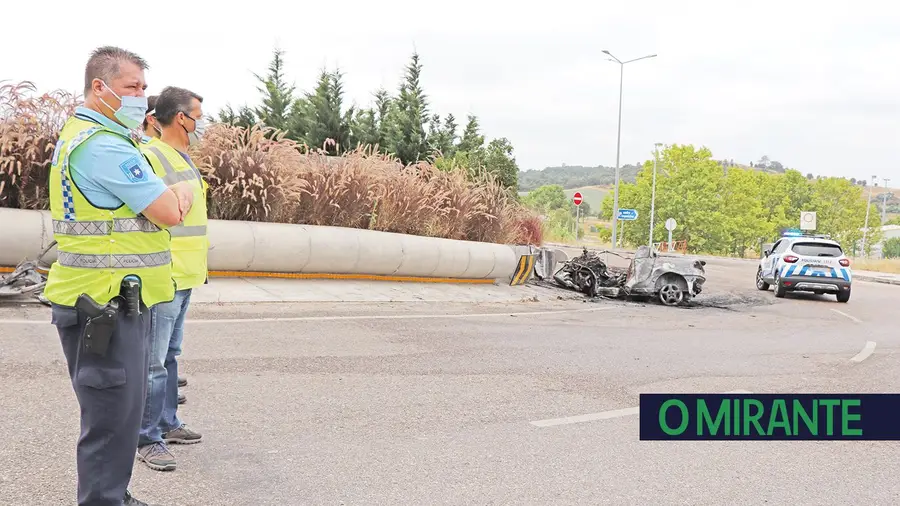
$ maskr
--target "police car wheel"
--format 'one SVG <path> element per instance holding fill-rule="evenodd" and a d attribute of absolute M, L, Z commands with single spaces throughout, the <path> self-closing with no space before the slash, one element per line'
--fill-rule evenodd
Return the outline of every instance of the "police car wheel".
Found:
<path fill-rule="evenodd" d="M 759 268 L 756 275 L 756 285 L 759 291 L 766 291 L 771 287 L 768 283 L 763 280 L 761 268 Z"/>
<path fill-rule="evenodd" d="M 839 292 L 836 296 L 838 302 L 843 303 L 845 303 L 849 301 L 851 293 L 849 287 L 848 290 Z"/>
<path fill-rule="evenodd" d="M 776 273 L 774 281 L 775 283 L 775 296 L 778 298 L 783 298 L 786 294 L 786 290 L 781 282 L 780 275 Z"/>

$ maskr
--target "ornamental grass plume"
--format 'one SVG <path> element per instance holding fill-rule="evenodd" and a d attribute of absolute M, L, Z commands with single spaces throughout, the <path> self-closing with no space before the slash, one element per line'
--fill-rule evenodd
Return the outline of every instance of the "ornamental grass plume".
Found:
<path fill-rule="evenodd" d="M 81 102 L 78 96 L 61 90 L 35 96 L 36 88 L 32 82 L 24 81 L 17 84 L 3 84 L 0 88 L 0 207 L 31 209 L 49 209 L 48 190 L 50 164 L 59 133 L 66 120 Z"/>

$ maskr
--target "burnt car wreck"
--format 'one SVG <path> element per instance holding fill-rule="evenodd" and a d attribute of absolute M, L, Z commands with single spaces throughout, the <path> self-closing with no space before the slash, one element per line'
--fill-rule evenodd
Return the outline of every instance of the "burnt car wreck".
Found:
<path fill-rule="evenodd" d="M 686 304 L 701 292 L 706 279 L 705 274 L 705 261 L 676 255 L 662 255 L 646 246 L 642 246 L 637 250 L 627 269 L 609 267 L 600 257 L 600 253 L 590 252 L 584 247 L 582 255 L 566 262 L 553 276 L 557 284 L 565 288 L 579 291 L 590 297 L 620 298 L 634 300 L 644 300 L 655 298 L 665 305 L 673 306 Z M 613 255 L 621 256 L 611 252 L 605 252 Z"/>

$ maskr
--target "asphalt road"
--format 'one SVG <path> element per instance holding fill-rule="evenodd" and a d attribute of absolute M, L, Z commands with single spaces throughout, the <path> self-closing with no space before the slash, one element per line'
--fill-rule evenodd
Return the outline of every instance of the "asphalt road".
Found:
<path fill-rule="evenodd" d="M 900 287 L 856 282 L 850 303 L 840 304 L 828 296 L 790 296 L 784 299 L 754 289 L 754 264 L 718 259 L 708 264 L 710 278 L 696 308 L 668 308 L 653 304 L 556 299 L 569 293 L 546 290 L 537 302 L 513 304 L 288 304 L 193 307 L 181 363 L 190 380 L 181 417 L 206 437 L 202 444 L 174 448 L 179 468 L 171 473 L 154 472 L 136 462 L 132 487 L 137 496 L 161 505 L 440 504 L 900 504 L 900 444 L 890 442 L 639 442 L 638 416 L 624 409 L 636 407 L 641 392 L 900 392 L 900 341 L 895 326 Z M 48 324 L 23 323 L 19 320 L 48 321 L 46 307 L 0 307 L 0 423 L 5 441 L 0 446 L 0 503 L 20 505 L 74 505 L 74 447 L 78 432 L 77 408 L 54 329 Z M 597 419 L 541 427 L 530 422 L 605 412 Z M 860 362 L 852 362 L 871 340 L 875 352 Z"/>

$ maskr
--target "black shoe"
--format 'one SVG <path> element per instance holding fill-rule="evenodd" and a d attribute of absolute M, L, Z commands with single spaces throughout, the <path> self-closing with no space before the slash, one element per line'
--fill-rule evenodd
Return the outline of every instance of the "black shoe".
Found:
<path fill-rule="evenodd" d="M 126 495 L 124 501 L 123 506 L 155 506 L 157 505 L 152 505 L 139 500 L 135 498 L 126 490 Z"/>
<path fill-rule="evenodd" d="M 186 401 L 186 396 L 182 394 L 178 394 L 177 402 L 180 406 L 180 404 L 184 404 Z"/>
<path fill-rule="evenodd" d="M 187 386 L 187 378 L 182 376 L 179 376 L 178 379 L 178 385 L 179 387 L 183 387 Z"/>

